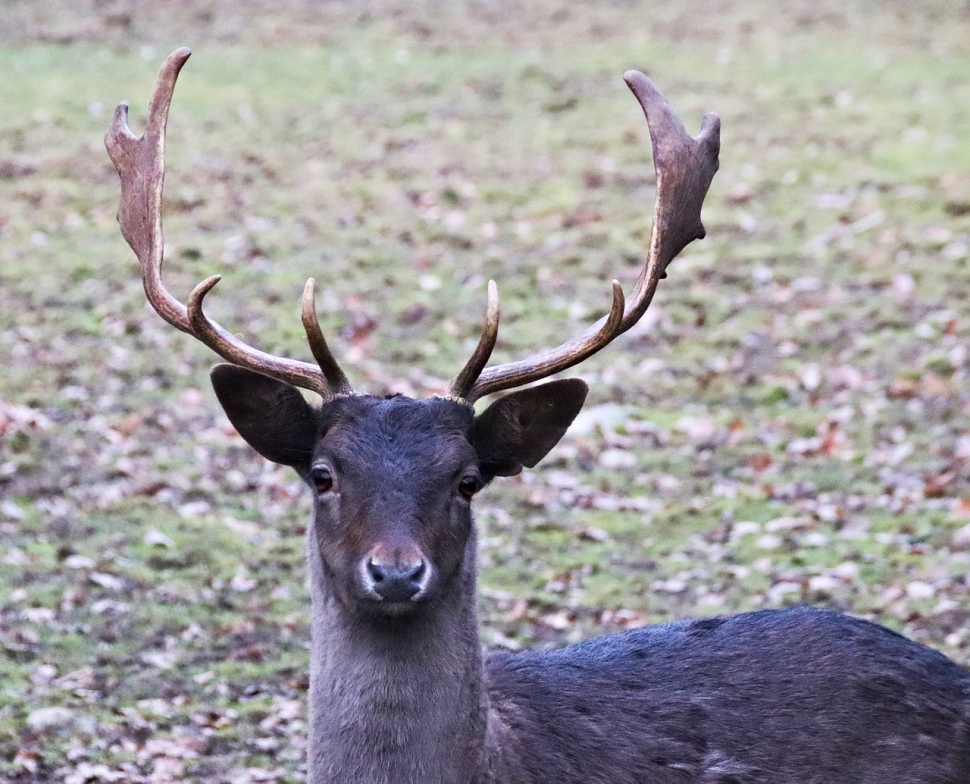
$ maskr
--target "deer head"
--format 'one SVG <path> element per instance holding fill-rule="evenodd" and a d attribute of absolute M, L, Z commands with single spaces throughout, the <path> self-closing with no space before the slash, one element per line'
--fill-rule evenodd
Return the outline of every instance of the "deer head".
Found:
<path fill-rule="evenodd" d="M 499 301 L 495 282 L 489 282 L 487 312 L 481 338 L 471 358 L 445 391 L 427 400 L 375 397 L 354 391 L 330 350 L 317 321 L 312 277 L 304 288 L 302 318 L 314 363 L 272 356 L 246 344 L 203 314 L 204 298 L 220 279 L 214 275 L 197 285 L 183 306 L 162 284 L 163 239 L 161 218 L 166 120 L 178 73 L 191 53 L 183 48 L 169 56 L 158 76 L 143 137 L 134 137 L 127 125 L 127 104 L 120 104 L 106 136 L 106 147 L 121 177 L 122 197 L 118 217 L 122 232 L 140 262 L 146 297 L 163 319 L 209 346 L 229 363 L 216 366 L 210 375 L 218 398 L 236 431 L 263 457 L 294 468 L 313 492 L 315 515 L 311 539 L 332 594 L 349 613 L 396 617 L 417 612 L 449 594 L 467 566 L 473 531 L 470 503 L 474 495 L 496 476 L 511 476 L 537 464 L 561 438 L 584 404 L 588 386 L 580 380 L 559 380 L 511 392 L 476 415 L 473 403 L 483 396 L 541 380 L 585 360 L 630 328 L 643 316 L 669 263 L 688 243 L 705 235 L 699 212 L 718 165 L 720 119 L 708 113 L 697 138 L 689 136 L 654 83 L 642 73 L 630 70 L 624 78 L 644 110 L 650 129 L 658 183 L 652 237 L 645 265 L 629 299 L 614 279 L 610 312 L 579 335 L 529 359 L 487 367 L 499 327 Z M 297 386 L 320 394 L 320 407 L 307 403 Z"/>

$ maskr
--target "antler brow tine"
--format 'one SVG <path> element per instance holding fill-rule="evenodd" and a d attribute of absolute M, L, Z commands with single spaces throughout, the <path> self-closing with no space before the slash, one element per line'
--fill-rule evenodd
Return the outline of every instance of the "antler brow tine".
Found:
<path fill-rule="evenodd" d="M 350 384 L 327 347 L 314 312 L 308 322 L 305 291 L 303 317 L 312 352 L 321 366 L 268 354 L 248 345 L 205 316 L 202 309 L 203 298 L 221 278 L 217 275 L 208 278 L 194 288 L 186 306 L 169 293 L 160 278 L 165 253 L 161 214 L 164 174 L 165 133 L 170 106 L 179 72 L 192 53 L 188 48 L 179 48 L 166 59 L 156 80 L 144 134 L 137 138 L 128 127 L 128 103 L 119 104 L 105 137 L 107 151 L 120 176 L 121 196 L 118 218 L 122 233 L 139 260 L 146 297 L 156 312 L 171 325 L 195 337 L 229 362 L 318 393 L 326 399 L 352 392 Z M 313 292 L 312 278 L 307 287 L 312 311 Z"/>
<path fill-rule="evenodd" d="M 494 280 L 490 280 L 488 284 L 488 295 L 486 315 L 480 340 L 472 356 L 463 369 L 449 387 L 446 396 L 464 400 L 481 373 L 488 361 L 496 343 L 500 321 L 500 307 L 497 286 Z"/>
<path fill-rule="evenodd" d="M 520 386 L 546 377 L 579 363 L 600 350 L 639 321 L 649 306 L 659 281 L 666 273 L 667 265 L 692 241 L 706 236 L 701 217 L 701 207 L 718 166 L 720 121 L 716 114 L 704 114 L 699 136 L 689 136 L 666 99 L 649 77 L 638 71 L 628 71 L 623 77 L 640 104 L 648 123 L 652 143 L 657 185 L 653 227 L 648 255 L 629 301 L 625 302 L 619 283 L 613 280 L 613 303 L 609 314 L 577 336 L 532 358 L 485 368 L 473 379 L 470 371 L 478 363 L 470 361 L 449 388 L 451 394 L 460 389 L 462 398 L 470 402 L 491 393 Z"/>
<path fill-rule="evenodd" d="M 353 394 L 352 386 L 331 352 L 319 324 L 315 304 L 315 280 L 311 276 L 305 285 L 302 301 L 301 318 L 311 351 L 332 390 L 334 395 L 346 395 Z"/>

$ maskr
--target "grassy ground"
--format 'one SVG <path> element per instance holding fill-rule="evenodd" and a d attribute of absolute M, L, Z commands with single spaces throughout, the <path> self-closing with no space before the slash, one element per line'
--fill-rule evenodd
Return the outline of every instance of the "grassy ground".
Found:
<path fill-rule="evenodd" d="M 970 355 L 970 13 L 965 3 L 584 3 L 496 3 L 368 5 L 161 3 L 149 11 L 118 4 L 0 3 L 0 494 L 0 781 L 300 781 L 303 768 L 308 627 L 302 551 L 308 505 L 290 473 L 263 463 L 232 433 L 206 383 L 212 354 L 164 325 L 143 303 L 135 263 L 114 222 L 119 184 L 100 142 L 115 102 L 128 98 L 137 125 L 161 59 L 179 44 L 194 45 L 171 111 L 166 218 L 169 286 L 181 296 L 211 272 L 225 277 L 210 299 L 214 316 L 269 351 L 305 357 L 297 304 L 303 280 L 317 276 L 325 328 L 361 389 L 425 395 L 458 370 L 476 340 L 489 276 L 504 294 L 500 361 L 558 341 L 606 310 L 610 277 L 632 282 L 649 233 L 653 186 L 646 124 L 619 77 L 630 66 L 649 71 L 693 130 L 708 109 L 723 116 L 722 165 L 703 213 L 709 234 L 674 264 L 645 323 L 580 370 L 593 389 L 582 420 L 540 469 L 481 495 L 484 644 L 541 648 L 654 621 L 808 602 L 868 616 L 970 664 Z"/>

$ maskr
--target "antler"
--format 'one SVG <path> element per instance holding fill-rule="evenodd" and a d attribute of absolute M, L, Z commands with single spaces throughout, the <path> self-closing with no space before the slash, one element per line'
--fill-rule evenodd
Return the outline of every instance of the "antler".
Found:
<path fill-rule="evenodd" d="M 532 358 L 486 368 L 497 338 L 499 322 L 499 300 L 494 282 L 489 282 L 488 309 L 481 339 L 474 353 L 444 395 L 471 403 L 484 395 L 529 383 L 573 366 L 597 352 L 635 324 L 645 312 L 668 265 L 691 241 L 706 236 L 700 217 L 702 204 L 718 165 L 720 119 L 715 114 L 704 115 L 699 136 L 691 138 L 661 93 L 646 75 L 631 70 L 624 77 L 644 111 L 650 129 L 657 179 L 657 193 L 649 255 L 628 302 L 618 282 L 614 280 L 611 312 L 577 336 Z M 121 178 L 122 195 L 118 218 L 122 233 L 139 259 L 146 296 L 151 305 L 168 323 L 193 336 L 232 363 L 316 392 L 326 399 L 355 392 L 333 356 L 320 329 L 314 305 L 314 280 L 307 281 L 302 302 L 302 319 L 312 353 L 319 366 L 296 360 L 273 356 L 251 347 L 205 316 L 202 306 L 205 296 L 221 278 L 214 275 L 197 285 L 184 305 L 168 292 L 161 280 L 164 247 L 161 216 L 165 133 L 170 104 L 179 72 L 191 53 L 186 47 L 171 54 L 160 70 L 150 105 L 148 122 L 143 137 L 135 137 L 127 126 L 128 104 L 120 103 L 105 138 L 106 148 Z"/>
<path fill-rule="evenodd" d="M 196 285 L 185 306 L 168 292 L 161 280 L 164 246 L 161 213 L 164 173 L 165 133 L 169 110 L 178 74 L 192 52 L 187 48 L 180 48 L 169 56 L 160 70 L 151 99 L 148 121 L 143 136 L 137 138 L 128 127 L 128 103 L 119 104 L 105 138 L 107 151 L 120 176 L 122 192 L 118 218 L 122 233 L 139 260 L 146 298 L 161 317 L 180 330 L 194 336 L 229 362 L 316 392 L 327 399 L 339 395 L 354 394 L 351 385 L 328 348 L 319 325 L 314 305 L 314 280 L 308 280 L 303 297 L 302 318 L 310 347 L 319 367 L 302 361 L 273 356 L 248 345 L 205 316 L 202 307 L 204 297 L 220 280 L 217 274 Z"/>
<path fill-rule="evenodd" d="M 480 342 L 473 356 L 449 387 L 445 396 L 472 402 L 485 395 L 538 380 L 570 367 L 590 357 L 637 323 L 650 305 L 660 278 L 665 277 L 666 266 L 691 242 L 706 235 L 700 216 L 702 204 L 718 166 L 720 118 L 712 113 L 704 115 L 699 136 L 691 138 L 660 91 L 644 73 L 630 70 L 623 77 L 646 114 L 652 142 L 657 188 L 652 235 L 648 257 L 629 301 L 625 302 L 620 284 L 613 280 L 613 300 L 610 313 L 579 335 L 554 348 L 528 359 L 485 368 L 497 337 L 499 317 L 498 297 L 494 282 L 490 282 L 488 313 Z"/>

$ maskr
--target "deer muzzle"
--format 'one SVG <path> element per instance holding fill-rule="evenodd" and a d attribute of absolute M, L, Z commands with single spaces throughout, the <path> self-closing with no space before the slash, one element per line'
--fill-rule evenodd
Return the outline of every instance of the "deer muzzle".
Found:
<path fill-rule="evenodd" d="M 434 567 L 417 547 L 396 548 L 379 546 L 364 558 L 360 570 L 361 578 L 367 597 L 375 601 L 391 604 L 419 602 L 427 596 L 434 574 Z"/>

